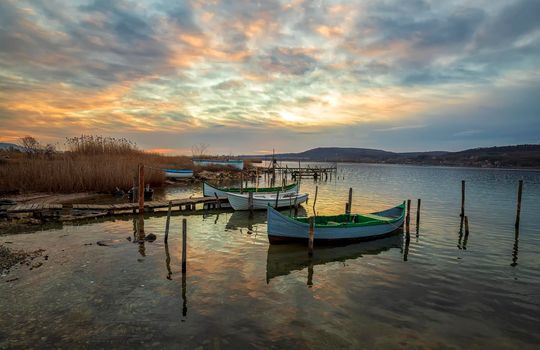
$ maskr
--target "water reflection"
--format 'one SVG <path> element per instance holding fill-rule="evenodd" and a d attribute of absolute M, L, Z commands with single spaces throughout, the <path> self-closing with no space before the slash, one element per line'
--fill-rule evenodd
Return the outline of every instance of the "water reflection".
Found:
<path fill-rule="evenodd" d="M 170 265 L 171 260 L 170 255 L 168 244 L 168 242 L 165 242 L 165 248 L 166 260 L 165 258 L 167 272 L 167 276 L 166 278 L 170 280 L 172 279 L 171 274 L 172 276 L 172 273 Z"/>
<path fill-rule="evenodd" d="M 465 234 L 463 229 L 464 223 L 464 217 L 461 217 L 460 223 L 460 227 L 458 241 L 458 246 L 457 244 L 458 249 L 462 250 L 466 250 L 467 248 L 467 243 L 469 235 L 469 231 L 465 230 Z"/>
<path fill-rule="evenodd" d="M 394 236 L 382 239 L 371 241 L 352 244 L 344 246 L 333 246 L 335 247 L 324 246 L 316 247 L 314 256 L 310 258 L 307 253 L 307 246 L 294 244 L 278 245 L 269 245 L 267 256 L 266 275 L 266 280 L 268 284 L 274 277 L 289 275 L 292 271 L 308 268 L 308 286 L 313 285 L 313 266 L 334 262 L 341 261 L 341 262 L 352 259 L 356 259 L 365 255 L 375 255 L 393 248 L 401 248 L 403 239 L 401 233 Z"/>
<path fill-rule="evenodd" d="M 517 226 L 515 229 L 515 233 L 513 249 L 512 254 L 512 262 L 510 265 L 513 267 L 517 266 L 518 254 L 519 246 L 518 248 L 519 240 L 519 229 Z"/>
<path fill-rule="evenodd" d="M 228 230 L 238 230 L 247 229 L 247 234 L 252 234 L 254 230 L 254 226 L 259 225 L 266 223 L 267 217 L 267 211 L 254 211 L 253 216 L 250 216 L 248 211 L 236 211 L 231 213 L 225 227 Z M 305 208 L 299 205 L 298 212 L 298 216 L 307 216 L 307 212 Z M 288 214 L 289 211 L 290 210 L 286 209 L 280 212 Z"/>
<path fill-rule="evenodd" d="M 183 305 L 182 310 L 182 314 L 185 318 L 187 315 L 187 295 L 186 297 L 187 289 L 187 272 L 182 272 L 182 295 Z"/>

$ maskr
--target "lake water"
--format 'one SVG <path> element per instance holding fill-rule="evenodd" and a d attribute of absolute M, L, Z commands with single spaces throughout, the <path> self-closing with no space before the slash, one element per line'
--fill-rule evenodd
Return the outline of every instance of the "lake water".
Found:
<path fill-rule="evenodd" d="M 415 214 L 411 219 L 411 236 L 398 235 L 387 239 L 338 247 L 315 247 L 314 258 L 308 259 L 306 246 L 269 246 L 266 234 L 266 215 L 263 211 L 250 219 L 247 213 L 226 211 L 192 214 L 174 213 L 168 245 L 163 242 L 165 215 L 148 217 L 144 221 L 144 232 L 157 234 L 156 242 L 132 243 L 126 239 L 137 235 L 138 220 L 127 216 L 39 228 L 26 233 L 1 235 L 0 243 L 15 249 L 44 249 L 48 257 L 39 268 L 18 267 L 0 279 L 0 348 L 130 348 L 134 347 L 202 349 L 299 348 L 332 349 L 338 348 L 539 349 L 540 341 L 540 172 L 526 171 L 355 164 L 338 164 L 338 179 L 316 183 L 304 178 L 300 189 L 314 195 L 315 185 L 319 186 L 316 208 L 319 215 L 343 213 L 349 187 L 353 187 L 353 212 L 367 212 L 393 206 L 407 199 L 422 200 L 420 226 L 416 226 Z M 470 235 L 459 235 L 461 179 L 467 181 L 466 214 L 469 218 Z M 186 275 L 181 272 L 181 220 L 186 218 L 188 227 L 188 262 Z M 514 228 L 517 185 L 519 178 L 524 180 L 521 226 L 517 237 Z M 164 195 L 171 199 L 202 192 L 197 187 L 171 188 Z M 314 197 L 303 208 L 311 214 Z M 96 245 L 104 239 L 109 246 Z"/>

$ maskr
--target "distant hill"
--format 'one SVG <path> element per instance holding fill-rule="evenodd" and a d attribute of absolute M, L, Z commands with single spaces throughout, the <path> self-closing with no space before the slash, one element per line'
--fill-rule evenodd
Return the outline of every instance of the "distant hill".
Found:
<path fill-rule="evenodd" d="M 8 150 L 12 149 L 17 150 L 22 150 L 20 146 L 17 145 L 12 143 L 8 143 L 0 142 L 0 150 Z"/>
<path fill-rule="evenodd" d="M 397 153 L 374 149 L 360 148 L 320 147 L 297 153 L 276 154 L 275 158 L 279 160 L 294 160 L 340 162 L 354 162 L 375 163 L 433 165 L 460 166 L 487 167 L 509 167 L 532 168 L 540 168 L 540 143 L 530 145 L 520 145 L 470 149 L 456 152 L 438 151 Z M 264 156 L 242 156 L 246 158 L 253 158 L 272 159 L 271 155 Z"/>

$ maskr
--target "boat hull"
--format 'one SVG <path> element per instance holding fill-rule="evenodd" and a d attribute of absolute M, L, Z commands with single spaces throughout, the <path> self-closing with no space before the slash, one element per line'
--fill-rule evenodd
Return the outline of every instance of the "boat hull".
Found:
<path fill-rule="evenodd" d="M 314 240 L 323 243 L 339 243 L 357 241 L 364 241 L 388 237 L 394 234 L 401 232 L 404 219 L 404 206 L 398 206 L 384 211 L 372 213 L 371 214 L 392 219 L 387 222 L 367 225 L 348 225 L 342 226 L 338 225 L 334 226 L 330 225 L 315 225 L 314 230 Z M 309 224 L 297 221 L 280 213 L 272 208 L 268 208 L 267 221 L 268 219 L 268 237 L 271 244 L 308 241 L 309 237 Z"/>
<path fill-rule="evenodd" d="M 277 208 L 287 208 L 295 204 L 299 205 L 307 201 L 308 197 L 307 193 L 298 195 L 293 193 L 285 193 L 280 195 L 277 201 Z M 253 210 L 264 210 L 269 206 L 276 207 L 276 194 L 268 194 L 264 195 L 258 194 L 253 194 Z M 231 206 L 232 206 L 234 210 L 249 210 L 249 194 L 241 194 L 227 193 L 227 197 Z"/>
<path fill-rule="evenodd" d="M 167 169 L 163 169 L 167 178 L 189 178 L 193 177 L 193 171 L 191 170 L 179 170 Z"/>
<path fill-rule="evenodd" d="M 206 166 L 227 166 L 235 168 L 241 170 L 243 170 L 244 166 L 244 161 L 242 160 L 230 160 L 208 159 L 194 159 L 193 162 L 194 165 L 203 167 Z"/>
<path fill-rule="evenodd" d="M 216 195 L 222 197 L 226 197 L 228 193 L 238 193 L 239 195 L 240 189 L 238 188 L 234 188 L 234 191 L 226 191 L 219 188 L 213 186 L 205 182 L 203 184 L 203 195 L 207 197 Z M 253 188 L 247 188 L 244 192 L 265 193 L 276 193 L 278 188 L 260 188 L 256 190 Z M 294 184 L 291 186 L 285 186 L 285 190 L 281 193 L 298 193 L 298 184 Z M 233 189 L 228 189 L 231 190 Z"/>

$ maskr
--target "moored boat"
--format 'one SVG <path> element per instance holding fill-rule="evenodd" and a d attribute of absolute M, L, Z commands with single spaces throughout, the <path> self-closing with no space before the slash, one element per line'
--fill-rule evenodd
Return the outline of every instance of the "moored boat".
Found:
<path fill-rule="evenodd" d="M 334 243 L 359 240 L 369 240 L 381 238 L 388 236 L 399 231 L 403 223 L 405 215 L 405 204 L 403 203 L 395 207 L 382 211 L 365 214 L 346 214 L 331 216 L 317 216 L 315 220 L 314 231 L 314 237 L 315 241 L 320 241 Z M 282 214 L 268 206 L 267 218 L 268 224 L 267 230 L 269 240 L 271 244 L 284 242 L 308 240 L 309 236 L 309 218 L 305 217 L 290 217 Z"/>
<path fill-rule="evenodd" d="M 279 187 L 262 187 L 258 188 L 254 187 L 248 187 L 242 189 L 238 187 L 216 187 L 204 182 L 203 185 L 203 196 L 215 196 L 226 197 L 228 193 L 238 193 L 243 192 L 247 193 L 251 192 L 262 193 L 275 193 L 279 191 L 283 193 L 287 193 L 291 192 L 298 193 L 298 183 L 293 183 L 285 186 Z"/>
<path fill-rule="evenodd" d="M 286 193 L 280 193 L 278 198 L 277 193 L 253 193 L 253 209 L 256 210 L 265 209 L 269 206 L 280 208 L 289 207 L 296 204 L 298 205 L 307 201 L 308 197 L 308 193 L 300 194 L 293 192 Z M 227 197 L 231 206 L 232 206 L 234 210 L 249 210 L 249 193 L 242 194 L 236 193 L 227 193 Z"/>
<path fill-rule="evenodd" d="M 240 159 L 193 159 L 193 164 L 196 166 L 228 166 L 241 170 L 243 170 L 244 166 L 244 161 Z"/>
<path fill-rule="evenodd" d="M 193 177 L 193 170 L 188 170 L 170 169 L 161 169 L 165 172 L 165 176 L 168 178 L 188 178 Z"/>

